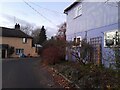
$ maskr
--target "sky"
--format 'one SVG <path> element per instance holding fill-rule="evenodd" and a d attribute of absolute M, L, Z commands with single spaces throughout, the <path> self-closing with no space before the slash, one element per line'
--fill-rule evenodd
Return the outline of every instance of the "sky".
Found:
<path fill-rule="evenodd" d="M 18 23 L 23 26 L 24 25 L 31 25 L 35 28 L 41 28 L 42 25 L 44 25 L 47 30 L 47 35 L 49 38 L 57 33 L 58 28 L 57 26 L 66 21 L 66 15 L 63 13 L 65 8 L 66 8 L 70 5 L 77 0 L 0 0 L 0 26 L 3 27 L 14 28 L 14 26 L 17 22 Z M 97 2 L 102 0 L 100 0 L 84 0 L 87 1 Z M 103 1 L 107 1 L 105 0 L 103 0 Z M 111 1 L 113 0 L 108 0 Z"/>
<path fill-rule="evenodd" d="M 66 15 L 63 13 L 65 8 L 66 8 L 73 2 L 38 2 L 40 1 L 35 2 L 31 2 L 28 0 L 22 0 L 18 2 L 12 1 L 14 2 L 1 2 L 0 5 L 0 26 L 3 27 L 14 28 L 14 26 L 17 22 L 18 23 L 21 25 L 31 25 L 35 28 L 41 28 L 42 25 L 44 25 L 47 30 L 47 34 L 49 38 L 50 37 L 56 34 L 58 29 L 58 27 L 57 26 L 66 21 Z"/>

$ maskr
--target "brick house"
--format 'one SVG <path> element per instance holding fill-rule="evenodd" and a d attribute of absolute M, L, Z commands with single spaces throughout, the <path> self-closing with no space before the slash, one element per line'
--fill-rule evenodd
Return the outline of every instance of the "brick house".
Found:
<path fill-rule="evenodd" d="M 2 58 L 13 57 L 19 57 L 20 53 L 24 53 L 26 55 L 34 56 L 38 56 L 36 52 L 36 51 L 35 47 L 32 47 L 32 37 L 26 34 L 20 30 L 20 25 L 18 24 L 16 24 L 14 29 L 4 27 L 0 27 L 0 33 L 1 31 L 0 36 L 0 47 L 1 51 L 0 49 L 1 56 Z M 11 49 L 13 53 L 11 54 L 13 55 L 9 55 L 10 51 L 11 53 L 10 49 Z"/>

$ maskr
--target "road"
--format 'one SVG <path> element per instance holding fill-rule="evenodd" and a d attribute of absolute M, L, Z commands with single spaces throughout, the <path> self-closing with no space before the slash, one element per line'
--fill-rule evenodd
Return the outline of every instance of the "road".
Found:
<path fill-rule="evenodd" d="M 41 65 L 40 60 L 41 59 L 35 58 L 31 58 L 33 59 L 27 58 L 23 59 L 17 59 L 11 60 L 13 59 L 3 60 L 2 63 L 2 88 L 62 88 L 57 84 L 56 84 L 51 74 L 47 71 L 45 67 Z"/>

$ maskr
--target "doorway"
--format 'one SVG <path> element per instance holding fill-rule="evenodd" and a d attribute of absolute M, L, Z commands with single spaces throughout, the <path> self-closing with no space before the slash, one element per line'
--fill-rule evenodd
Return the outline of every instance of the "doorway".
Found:
<path fill-rule="evenodd" d="M 2 50 L 2 58 L 5 58 L 5 50 Z"/>

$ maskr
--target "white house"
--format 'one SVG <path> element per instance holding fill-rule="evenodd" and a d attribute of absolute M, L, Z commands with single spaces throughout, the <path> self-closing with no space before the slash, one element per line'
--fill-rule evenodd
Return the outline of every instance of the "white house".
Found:
<path fill-rule="evenodd" d="M 67 24 L 66 37 L 67 41 L 73 41 L 75 38 L 76 36 L 76 40 L 82 40 L 83 38 L 87 38 L 87 42 L 89 42 L 94 48 L 94 53 L 93 51 L 94 56 L 93 59 L 95 63 L 101 62 L 103 64 L 107 67 L 109 67 L 113 62 L 112 60 L 111 62 L 110 59 L 113 60 L 112 58 L 114 58 L 114 54 L 112 50 L 109 47 L 108 49 L 109 45 L 111 47 L 118 46 L 120 45 L 120 41 L 119 22 L 119 2 L 109 2 L 105 1 L 101 2 L 86 2 L 86 0 L 79 0 L 79 2 L 75 2 L 65 9 L 64 12 L 67 16 Z M 109 59 L 109 61 L 107 61 L 108 59 Z M 74 59 L 73 56 L 72 58 Z M 112 56 L 113 54 L 113 57 Z"/>

